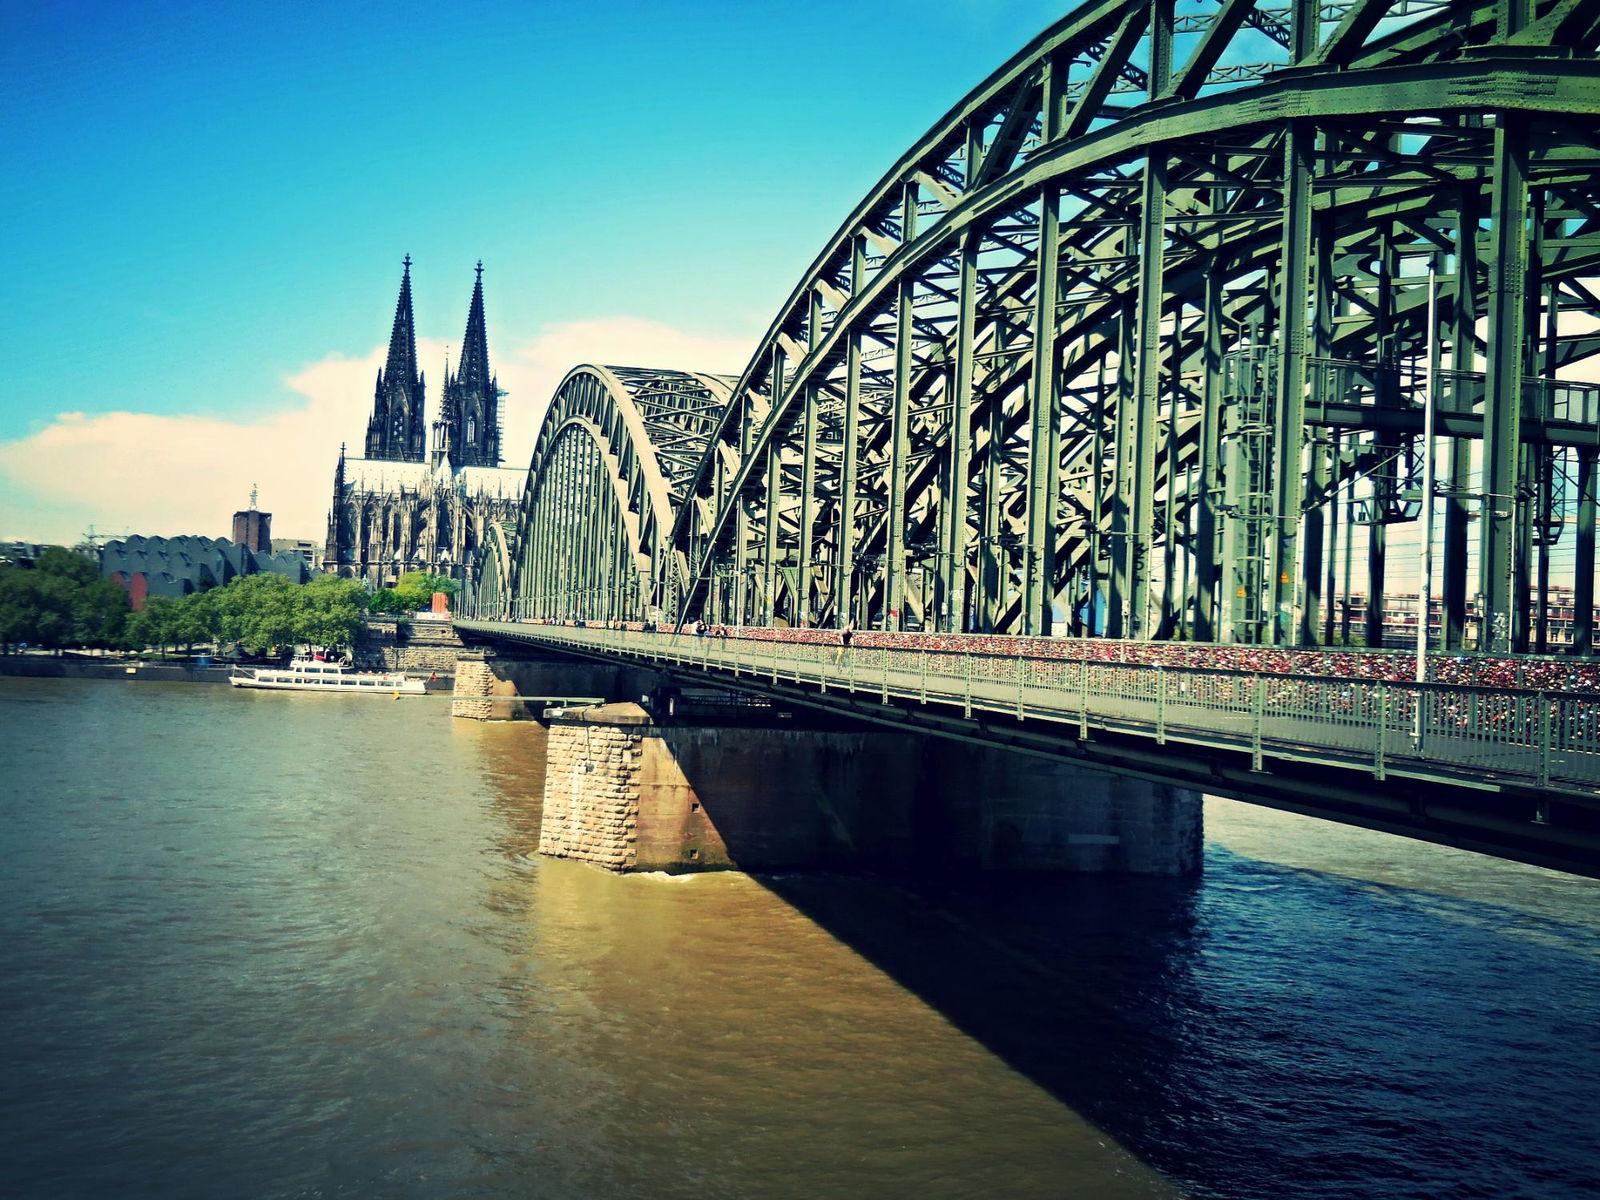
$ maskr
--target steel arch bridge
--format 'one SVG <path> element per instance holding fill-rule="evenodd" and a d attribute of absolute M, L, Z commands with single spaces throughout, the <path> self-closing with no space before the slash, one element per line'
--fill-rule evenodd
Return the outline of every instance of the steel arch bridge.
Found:
<path fill-rule="evenodd" d="M 556 390 L 538 431 L 516 527 L 504 558 L 488 562 L 477 604 L 486 611 L 558 611 L 573 617 L 616 618 L 662 604 L 663 593 L 681 594 L 687 589 L 691 568 L 670 538 L 678 513 L 689 501 L 689 487 L 735 381 L 720 376 L 665 370 L 585 365 L 571 369 Z M 503 579 L 488 580 L 495 568 L 505 573 Z"/>
<path fill-rule="evenodd" d="M 1600 244 L 1600 0 L 1089 0 L 1040 35 L 936 123 L 858 204 L 796 284 L 740 378 L 580 366 L 560 385 L 537 439 L 516 534 L 493 590 L 511 615 L 803 625 L 1047 634 L 1291 644 L 1382 640 L 1385 592 L 1417 592 L 1417 526 L 1439 512 L 1442 642 L 1491 650 L 1545 649 L 1563 631 L 1578 652 L 1592 649 L 1600 385 Z"/>

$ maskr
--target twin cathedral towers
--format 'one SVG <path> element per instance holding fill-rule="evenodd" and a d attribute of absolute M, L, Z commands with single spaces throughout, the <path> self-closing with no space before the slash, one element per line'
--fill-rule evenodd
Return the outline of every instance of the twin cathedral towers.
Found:
<path fill-rule="evenodd" d="M 460 357 L 453 374 L 447 361 L 439 416 L 432 422 L 430 446 L 425 379 L 417 360 L 409 255 L 406 255 L 385 366 L 378 373 L 362 458 L 347 457 L 342 445 L 335 475 L 324 567 L 345 577 L 365 579 L 375 587 L 388 585 L 408 570 L 430 570 L 465 580 L 492 523 L 513 521 L 525 472 L 501 468 L 500 388 L 490 367 L 484 311 L 482 262 L 478 263 Z"/>
<path fill-rule="evenodd" d="M 433 427 L 433 453 L 453 466 L 499 466 L 501 461 L 498 404 L 502 394 L 489 367 L 480 260 L 478 264 L 459 364 L 453 377 L 446 362 L 442 410 Z M 379 372 L 366 437 L 366 459 L 423 462 L 426 453 L 425 382 L 417 363 L 410 273 L 411 259 L 406 255 L 386 364 Z"/>

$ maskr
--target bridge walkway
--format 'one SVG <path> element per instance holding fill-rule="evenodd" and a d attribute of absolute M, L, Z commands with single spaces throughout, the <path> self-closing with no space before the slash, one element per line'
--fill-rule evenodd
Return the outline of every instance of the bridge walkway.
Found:
<path fill-rule="evenodd" d="M 1600 796 L 1600 697 L 1506 689 L 1049 659 L 952 652 L 851 647 L 524 623 L 461 622 L 462 626 L 523 640 L 687 667 L 730 677 L 793 683 L 832 693 L 959 706 L 965 716 L 985 712 L 1062 724 L 1082 735 L 1097 729 L 1147 734 L 1156 741 L 1234 745 L 1259 759 L 1280 756 L 1369 770 L 1376 776 L 1412 774 L 1503 780 Z"/>

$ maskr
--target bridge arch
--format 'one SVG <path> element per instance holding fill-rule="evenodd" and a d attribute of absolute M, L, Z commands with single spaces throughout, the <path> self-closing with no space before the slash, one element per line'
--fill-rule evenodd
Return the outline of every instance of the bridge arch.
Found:
<path fill-rule="evenodd" d="M 1572 572 L 1580 648 L 1591 640 L 1598 388 L 1576 378 L 1600 349 L 1600 165 L 1589 130 L 1600 111 L 1599 16 L 1592 0 L 1450 4 L 1421 0 L 1219 0 L 1183 10 L 1146 0 L 1090 0 L 1035 39 L 935 124 L 861 201 L 798 282 L 735 385 L 672 522 L 669 554 L 688 580 L 681 612 L 731 623 L 801 623 L 1046 634 L 1064 621 L 1074 633 L 1286 643 L 1326 640 L 1359 600 L 1368 639 L 1381 638 L 1386 538 L 1419 517 L 1425 397 L 1431 392 L 1440 430 L 1445 640 L 1519 650 L 1529 643 L 1535 570 L 1563 523 L 1556 494 L 1567 480 L 1587 534 Z M 1363 597 L 1332 570 L 1358 539 L 1369 570 Z M 1479 546 L 1470 580 L 1466 545 L 1472 520 Z"/>
<path fill-rule="evenodd" d="M 505 522 L 490 522 L 486 527 L 483 540 L 474 550 L 467 574 L 466 594 L 463 598 L 463 607 L 486 615 L 503 616 L 509 612 L 515 526 Z"/>
<path fill-rule="evenodd" d="M 687 585 L 687 564 L 669 542 L 694 471 L 705 453 L 716 418 L 726 404 L 731 381 L 711 374 L 584 364 L 571 370 L 559 385 L 540 424 L 510 549 L 502 605 L 508 614 L 564 619 L 638 619 L 655 607 L 676 611 L 678 596 Z"/>

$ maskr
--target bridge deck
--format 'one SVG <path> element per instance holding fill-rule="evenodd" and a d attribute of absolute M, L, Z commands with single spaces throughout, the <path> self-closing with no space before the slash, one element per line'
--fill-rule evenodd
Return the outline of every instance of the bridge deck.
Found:
<path fill-rule="evenodd" d="M 1517 825 L 1517 835 L 1580 846 L 1600 867 L 1600 839 L 1589 827 L 1600 810 L 1600 696 L 1442 684 L 1268 674 L 959 652 L 836 646 L 542 624 L 462 621 L 465 632 L 685 670 L 812 704 L 860 713 L 861 703 L 939 712 L 960 723 L 1006 722 L 1076 744 L 1113 734 L 1146 742 L 1173 760 L 1201 750 L 1248 756 L 1250 771 L 1267 774 L 1291 765 L 1337 769 L 1344 788 L 1413 782 L 1452 793 L 1457 804 L 1494 795 L 1502 803 L 1476 823 Z M 1577 829 L 1549 825 L 1552 800 L 1580 817 Z M 1553 863 L 1557 860 L 1521 852 L 1508 855 Z"/>

